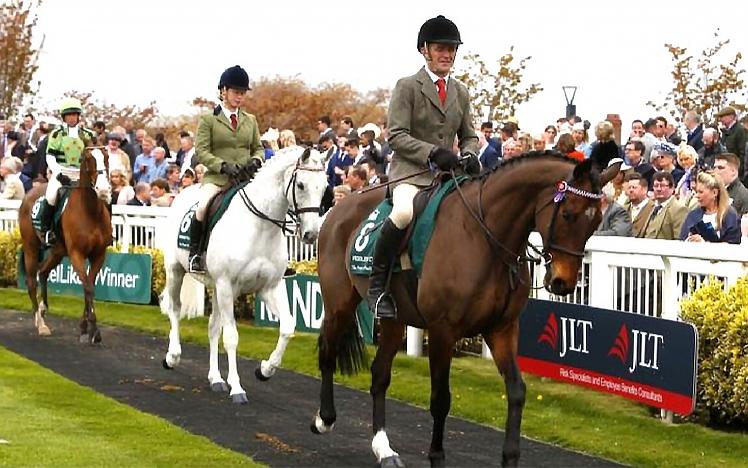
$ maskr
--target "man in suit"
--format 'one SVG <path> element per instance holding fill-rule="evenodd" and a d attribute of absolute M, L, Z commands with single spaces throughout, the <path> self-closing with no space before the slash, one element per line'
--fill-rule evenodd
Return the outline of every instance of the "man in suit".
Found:
<path fill-rule="evenodd" d="M 682 225 L 688 212 L 687 207 L 674 196 L 675 183 L 671 173 L 663 171 L 655 173 L 653 180 L 654 205 L 645 227 L 643 237 L 651 239 L 657 239 L 678 240 Z"/>
<path fill-rule="evenodd" d="M 490 121 L 486 121 L 481 124 L 480 131 L 484 136 L 486 141 L 495 151 L 497 155 L 501 153 L 501 142 L 498 138 L 493 135 L 494 131 L 493 127 L 493 123 Z"/>
<path fill-rule="evenodd" d="M 368 298 L 370 308 L 382 319 L 395 319 L 395 305 L 386 288 L 388 274 L 413 215 L 412 201 L 419 189 L 430 184 L 434 177 L 433 173 L 416 174 L 434 165 L 442 171 L 458 169 L 459 158 L 451 149 L 457 136 L 459 150 L 466 158 L 465 171 L 471 174 L 479 174 L 478 139 L 474 131 L 468 92 L 464 85 L 450 76 L 458 46 L 462 43 L 457 25 L 440 15 L 425 22 L 420 29 L 417 40 L 417 49 L 425 60 L 425 66 L 413 75 L 400 79 L 396 85 L 389 105 L 388 122 L 390 131 L 389 142 L 394 152 L 389 173 L 391 179 L 413 176 L 395 187 L 392 194 L 393 210 L 383 225 L 374 251 Z"/>
<path fill-rule="evenodd" d="M 698 152 L 703 147 L 703 143 L 702 139 L 703 135 L 703 125 L 701 122 L 701 118 L 695 111 L 689 111 L 684 115 L 684 120 L 687 130 L 687 144 L 692 147 Z"/>
<path fill-rule="evenodd" d="M 634 171 L 647 181 L 648 186 L 651 187 L 653 177 L 655 170 L 651 164 L 643 160 L 643 155 L 645 150 L 645 146 L 642 141 L 636 140 L 631 140 L 625 146 L 625 159 Z"/>
<path fill-rule="evenodd" d="M 491 170 L 499 164 L 500 160 L 499 154 L 494 146 L 486 139 L 485 132 L 481 131 L 476 133 L 479 139 L 480 149 L 478 155 L 481 165 L 484 170 Z"/>
<path fill-rule="evenodd" d="M 702 138 L 702 147 L 697 152 L 699 158 L 698 163 L 700 168 L 712 169 L 716 155 L 726 152 L 726 151 L 720 140 L 719 132 L 713 127 L 703 129 Z"/>
<path fill-rule="evenodd" d="M 318 130 L 320 134 L 320 137 L 325 136 L 329 136 L 333 140 L 335 140 L 336 136 L 331 126 L 331 118 L 327 115 L 323 115 L 318 119 L 317 126 Z"/>
<path fill-rule="evenodd" d="M 718 112 L 716 115 L 723 128 L 722 135 L 722 142 L 727 152 L 736 155 L 742 166 L 739 170 L 739 174 L 745 176 L 748 165 L 744 162 L 744 153 L 746 144 L 748 140 L 748 132 L 738 121 L 737 112 L 735 108 L 728 106 Z"/>
<path fill-rule="evenodd" d="M 732 206 L 741 217 L 748 212 L 748 190 L 738 177 L 739 160 L 736 155 L 729 153 L 723 153 L 715 156 L 714 169 L 715 173 L 721 177 L 730 198 Z"/>
<path fill-rule="evenodd" d="M 126 205 L 135 206 L 151 206 L 151 189 L 149 184 L 145 182 L 138 182 L 135 187 L 135 194 L 134 198 L 128 201 Z"/>
<path fill-rule="evenodd" d="M 601 203 L 602 219 L 600 225 L 593 235 L 604 236 L 619 236 L 630 237 L 632 234 L 631 220 L 627 211 L 624 207 L 615 202 L 615 189 L 613 184 L 608 184 L 602 188 L 603 197 Z"/>
<path fill-rule="evenodd" d="M 653 209 L 653 205 L 647 196 L 648 186 L 647 181 L 634 171 L 625 177 L 626 191 L 629 201 L 625 207 L 632 222 L 632 236 L 640 238 L 644 236 L 645 227 Z"/>

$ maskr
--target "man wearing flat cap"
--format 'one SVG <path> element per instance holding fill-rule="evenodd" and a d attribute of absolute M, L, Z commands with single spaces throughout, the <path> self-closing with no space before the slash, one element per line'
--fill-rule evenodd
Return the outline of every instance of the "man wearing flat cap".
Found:
<path fill-rule="evenodd" d="M 731 106 L 727 106 L 719 111 L 716 115 L 723 127 L 722 134 L 722 142 L 725 147 L 727 152 L 735 154 L 738 158 L 741 164 L 739 172 L 741 179 L 745 180 L 745 171 L 748 166 L 744 160 L 745 156 L 745 148 L 748 137 L 748 133 L 744 127 L 738 123 L 738 118 L 736 109 Z"/>

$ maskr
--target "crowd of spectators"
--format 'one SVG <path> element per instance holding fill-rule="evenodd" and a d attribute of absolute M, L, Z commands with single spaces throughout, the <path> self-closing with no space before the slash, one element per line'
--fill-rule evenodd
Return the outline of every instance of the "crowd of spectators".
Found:
<path fill-rule="evenodd" d="M 744 184 L 748 177 L 745 158 L 748 153 L 748 116 L 739 121 L 737 109 L 726 107 L 715 115 L 719 123 L 709 125 L 695 112 L 685 113 L 680 129 L 676 121 L 660 116 L 633 122 L 629 131 L 622 131 L 620 148 L 616 143 L 616 130 L 611 122 L 603 121 L 594 126 L 578 117 L 561 118 L 538 133 L 521 132 L 517 119 L 509 118 L 495 132 L 493 122 L 484 122 L 476 131 L 480 144 L 479 159 L 484 170 L 491 170 L 503 161 L 531 151 L 554 150 L 579 161 L 589 158 L 599 145 L 615 145 L 622 164 L 620 174 L 604 188 L 603 219 L 596 235 L 738 243 L 748 232 L 748 220 L 741 237 L 741 220 L 748 211 L 748 190 Z M 131 124 L 107 129 L 104 122 L 94 122 L 99 144 L 107 146 L 114 205 L 168 206 L 179 191 L 200 181 L 206 169 L 199 161 L 192 132 L 184 131 L 179 134 L 179 150 L 171 152 L 163 134 L 149 135 L 145 129 L 134 129 Z M 371 123 L 358 127 L 349 115 L 334 123 L 326 114 L 318 119 L 316 130 L 320 135 L 315 147 L 325 155 L 331 206 L 351 193 L 388 180 L 388 169 L 393 153 L 387 142 L 388 128 Z M 44 122 L 38 122 L 28 113 L 18 127 L 0 115 L 0 155 L 0 198 L 20 199 L 35 183 L 44 181 L 47 175 L 45 164 L 46 140 L 53 128 Z M 267 159 L 279 149 L 296 144 L 296 137 L 292 129 L 275 130 L 271 128 L 261 136 Z"/>

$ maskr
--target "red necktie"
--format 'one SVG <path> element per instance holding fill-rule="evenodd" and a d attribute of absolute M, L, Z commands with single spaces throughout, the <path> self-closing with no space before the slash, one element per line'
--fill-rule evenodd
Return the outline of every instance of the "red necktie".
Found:
<path fill-rule="evenodd" d="M 445 103 L 447 94 L 446 91 L 446 83 L 444 79 L 442 78 L 438 78 L 436 82 L 436 84 L 438 89 L 438 93 L 442 106 Z"/>
<path fill-rule="evenodd" d="M 230 116 L 231 124 L 232 127 L 235 131 L 237 129 L 238 123 L 237 119 L 236 114 L 232 113 Z"/>

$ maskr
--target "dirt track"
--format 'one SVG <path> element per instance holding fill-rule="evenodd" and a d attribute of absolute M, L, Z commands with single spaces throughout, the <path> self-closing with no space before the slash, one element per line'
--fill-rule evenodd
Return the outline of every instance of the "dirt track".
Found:
<path fill-rule="evenodd" d="M 94 347 L 77 344 L 77 325 L 75 321 L 51 317 L 48 321 L 55 333 L 53 337 L 42 339 L 35 335 L 31 315 L 0 309 L 0 345 L 29 358 L 65 377 L 145 412 L 157 415 L 196 434 L 204 435 L 222 446 L 247 454 L 256 460 L 274 466 L 375 466 L 371 451 L 370 398 L 367 393 L 336 386 L 336 405 L 339 418 L 332 435 L 314 436 L 309 430 L 309 424 L 318 406 L 319 380 L 288 371 L 280 371 L 269 382 L 261 383 L 252 376 L 257 362 L 241 359 L 239 368 L 250 403 L 243 406 L 232 405 L 227 395 L 210 392 L 207 383 L 208 350 L 199 346 L 183 345 L 182 364 L 174 371 L 163 370 L 161 363 L 166 346 L 165 340 L 114 327 L 102 326 L 104 346 Z M 448 466 L 499 466 L 503 432 L 455 418 L 449 418 L 445 444 Z M 388 434 L 393 447 L 410 467 L 428 466 L 427 452 L 430 439 L 431 419 L 428 411 L 388 399 Z M 523 438 L 521 465 L 554 467 L 577 466 L 618 466 L 613 463 Z"/>

